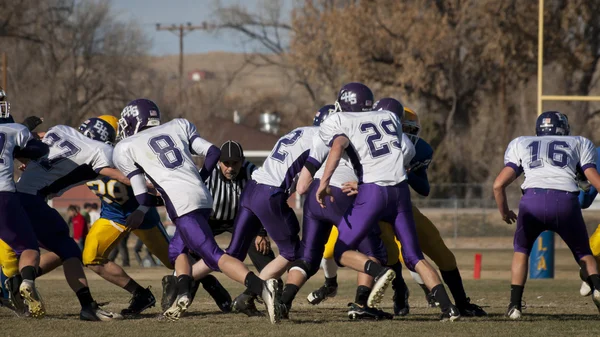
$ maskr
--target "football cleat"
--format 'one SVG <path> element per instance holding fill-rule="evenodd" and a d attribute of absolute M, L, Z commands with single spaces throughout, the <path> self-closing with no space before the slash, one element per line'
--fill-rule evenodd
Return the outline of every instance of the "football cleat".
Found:
<path fill-rule="evenodd" d="M 121 311 L 121 315 L 125 316 L 130 315 L 137 315 L 149 308 L 155 306 L 156 300 L 154 296 L 150 290 L 150 287 L 147 288 L 136 292 L 135 291 L 131 299 L 129 307 Z"/>
<path fill-rule="evenodd" d="M 163 314 L 166 318 L 173 321 L 178 320 L 181 316 L 188 308 L 190 304 L 190 300 L 188 294 L 178 295 L 172 306 L 166 310 Z"/>
<path fill-rule="evenodd" d="M 32 317 L 36 318 L 40 318 L 46 315 L 45 307 L 40 295 L 35 287 L 34 282 L 29 280 L 24 280 L 21 284 L 19 288 L 20 294 L 30 313 Z"/>
<path fill-rule="evenodd" d="M 382 300 L 386 290 L 395 278 L 396 273 L 390 268 L 385 267 L 381 273 L 374 278 L 374 284 L 370 294 L 368 298 L 367 305 L 372 308 L 375 308 Z"/>
<path fill-rule="evenodd" d="M 231 312 L 232 308 L 232 301 L 231 297 L 229 293 L 218 280 L 215 276 L 211 275 L 207 275 L 203 280 L 210 278 L 210 282 L 203 282 L 203 287 L 209 294 L 213 299 L 222 312 L 226 313 Z"/>
<path fill-rule="evenodd" d="M 453 305 L 451 305 L 447 310 L 442 312 L 440 319 L 442 321 L 454 321 L 459 319 L 461 315 L 459 310 L 458 309 L 458 308 Z"/>
<path fill-rule="evenodd" d="M 8 291 L 8 299 L 17 316 L 27 316 L 30 314 L 28 309 L 20 293 L 20 286 L 23 280 L 19 274 L 5 280 L 5 286 Z"/>
<path fill-rule="evenodd" d="M 256 307 L 255 302 L 253 296 L 244 294 L 242 294 L 235 298 L 232 305 L 233 312 L 243 313 L 250 317 L 264 316 L 264 314 L 259 311 Z"/>
<path fill-rule="evenodd" d="M 461 317 L 462 316 L 469 317 L 482 317 L 487 316 L 487 312 L 486 312 L 479 306 L 470 302 L 470 298 L 467 298 L 467 299 L 466 303 L 459 306 L 457 306 L 460 312 Z"/>
<path fill-rule="evenodd" d="M 274 324 L 279 323 L 281 316 L 280 306 L 277 305 L 280 301 L 277 290 L 277 280 L 273 279 L 265 280 L 263 284 L 262 296 L 261 296 L 271 323 Z"/>
<path fill-rule="evenodd" d="M 103 309 L 101 307 L 98 303 L 94 301 L 90 306 L 82 307 L 80 314 L 80 320 L 89 321 L 105 321 L 122 320 L 123 316 L 119 314 L 110 312 Z"/>
<path fill-rule="evenodd" d="M 586 296 L 590 296 L 592 293 L 592 289 L 589 284 L 585 281 L 583 281 L 581 286 L 580 289 L 580 295 L 585 297 Z"/>
<path fill-rule="evenodd" d="M 596 290 L 594 290 L 592 295 L 592 299 L 598 310 L 600 313 L 600 291 Z"/>
<path fill-rule="evenodd" d="M 517 320 L 521 319 L 522 315 L 522 309 L 521 305 L 514 304 L 510 303 L 512 304 L 509 304 L 508 309 L 506 315 L 509 318 L 513 320 Z"/>
<path fill-rule="evenodd" d="M 288 320 L 289 318 L 289 314 L 291 307 L 288 307 L 286 304 L 282 303 L 278 303 L 278 304 L 280 308 L 281 315 L 281 319 L 285 319 Z"/>
<path fill-rule="evenodd" d="M 162 289 L 161 308 L 163 312 L 170 308 L 175 301 L 177 297 L 177 277 L 173 275 L 165 275 L 162 280 Z"/>
<path fill-rule="evenodd" d="M 393 319 L 393 315 L 391 314 L 375 308 L 363 307 L 355 303 L 349 303 L 348 316 L 350 320 L 358 320 L 363 319 L 372 320 L 376 320 Z"/>
<path fill-rule="evenodd" d="M 429 292 L 426 296 L 426 298 L 427 306 L 430 308 L 434 308 L 439 307 L 439 302 L 437 302 L 433 295 L 430 293 Z"/>
<path fill-rule="evenodd" d="M 405 316 L 409 314 L 410 309 L 408 300 L 409 298 L 410 293 L 408 288 L 405 288 L 404 294 L 401 294 L 395 290 L 393 298 L 394 308 L 394 314 L 398 316 Z"/>
<path fill-rule="evenodd" d="M 324 284 L 323 286 L 322 286 L 318 289 L 310 293 L 307 297 L 308 302 L 313 305 L 317 305 L 322 302 L 337 295 L 337 286 L 335 287 Z"/>

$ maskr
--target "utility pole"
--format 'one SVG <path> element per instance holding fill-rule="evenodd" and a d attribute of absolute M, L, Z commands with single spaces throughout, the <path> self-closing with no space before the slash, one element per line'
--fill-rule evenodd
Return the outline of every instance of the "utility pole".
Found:
<path fill-rule="evenodd" d="M 187 22 L 187 24 L 172 25 L 168 26 L 163 26 L 159 23 L 156 24 L 157 31 L 168 31 L 172 32 L 179 37 L 179 91 L 178 95 L 180 104 L 182 99 L 184 73 L 183 72 L 183 56 L 184 36 L 191 32 L 195 30 L 209 30 L 214 29 L 219 27 L 213 24 L 209 24 L 205 22 L 202 22 L 202 25 L 196 26 L 191 23 L 192 22 Z"/>
<path fill-rule="evenodd" d="M 7 90 L 7 72 L 8 74 L 7 67 L 7 56 L 5 52 L 3 52 L 2 55 L 2 88 L 5 90 Z"/>

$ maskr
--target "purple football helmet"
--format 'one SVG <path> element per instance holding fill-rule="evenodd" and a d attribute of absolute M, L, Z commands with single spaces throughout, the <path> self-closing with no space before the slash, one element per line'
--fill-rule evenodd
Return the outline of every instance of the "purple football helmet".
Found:
<path fill-rule="evenodd" d="M 357 82 L 352 82 L 344 85 L 340 90 L 337 97 L 337 101 L 335 103 L 335 112 L 363 112 L 372 111 L 374 96 L 371 90 L 364 84 Z"/>
<path fill-rule="evenodd" d="M 314 118 L 313 122 L 313 126 L 320 126 L 321 124 L 329 115 L 335 111 L 335 106 L 331 104 L 322 107 L 318 110 Z"/>
<path fill-rule="evenodd" d="M 157 126 L 160 125 L 160 111 L 157 105 L 153 101 L 146 99 L 137 99 L 127 104 L 127 106 L 123 109 L 119 123 L 119 132 L 118 130 L 119 139 L 123 139 L 131 136 L 135 134 L 145 127 Z"/>
<path fill-rule="evenodd" d="M 85 136 L 91 139 L 113 145 L 116 139 L 116 129 L 107 122 L 99 118 L 93 117 L 83 122 L 79 127 L 79 131 Z"/>
<path fill-rule="evenodd" d="M 570 135 L 570 127 L 568 121 L 568 119 L 566 115 L 557 111 L 546 111 L 539 115 L 536 121 L 536 136 L 555 135 Z"/>
<path fill-rule="evenodd" d="M 404 116 L 404 107 L 401 102 L 393 98 L 386 97 L 388 98 L 383 98 L 377 101 L 373 106 L 373 111 L 386 110 L 390 111 L 395 114 L 402 120 Z"/>

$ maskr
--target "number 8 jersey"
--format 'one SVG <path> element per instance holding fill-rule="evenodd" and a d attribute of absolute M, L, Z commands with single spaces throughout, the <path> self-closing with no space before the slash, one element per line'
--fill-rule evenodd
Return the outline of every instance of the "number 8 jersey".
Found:
<path fill-rule="evenodd" d="M 382 186 L 393 186 L 407 179 L 405 167 L 415 155 L 415 149 L 409 138 L 402 133 L 402 127 L 398 116 L 388 110 L 368 112 L 341 112 L 330 115 L 320 126 L 319 135 L 321 139 L 327 146 L 331 146 L 337 136 L 345 136 L 352 142 L 345 151 L 348 156 L 357 175 L 359 183 L 372 183 Z"/>
<path fill-rule="evenodd" d="M 540 188 L 560 190 L 571 192 L 579 191 L 576 181 L 576 176 L 578 171 L 582 172 L 591 167 L 595 168 L 597 155 L 594 144 L 589 139 L 579 136 L 523 136 L 515 139 L 509 144 L 504 157 L 505 166 L 513 168 L 518 174 L 525 172 L 525 180 L 521 187 L 522 189 L 535 188 Z"/>
<path fill-rule="evenodd" d="M 195 126 L 185 119 L 179 118 L 164 124 L 141 131 L 119 142 L 113 151 L 113 159 L 115 166 L 129 178 L 141 173 L 145 173 L 146 177 L 151 180 L 162 196 L 170 218 L 173 219 L 199 209 L 211 209 L 213 201 L 211 195 L 207 189 L 192 158 L 192 149 L 195 154 L 205 156 L 212 144 L 199 136 Z"/>

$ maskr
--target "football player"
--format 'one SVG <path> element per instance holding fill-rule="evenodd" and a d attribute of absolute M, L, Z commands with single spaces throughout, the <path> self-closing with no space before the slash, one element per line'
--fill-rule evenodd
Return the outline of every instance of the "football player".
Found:
<path fill-rule="evenodd" d="M 114 141 L 115 135 L 114 130 L 110 124 L 98 118 L 82 132 L 64 125 L 58 125 L 51 128 L 45 133 L 42 140 L 50 149 L 48 156 L 28 163 L 17 185 L 17 190 L 40 245 L 59 257 L 68 283 L 79 299 L 81 305 L 80 320 L 107 321 L 122 319 L 122 316 L 102 309 L 91 295 L 81 261 L 81 251 L 69 234 L 68 226 L 60 214 L 46 203 L 46 199 L 58 196 L 70 188 L 96 178 L 100 174 L 127 184 L 129 180 L 118 171 L 112 167 L 112 146 L 108 144 Z M 56 266 L 54 257 L 49 258 L 51 266 L 45 264 L 43 255 L 38 276 Z"/>
<path fill-rule="evenodd" d="M 516 138 L 508 145 L 504 158 L 505 165 L 493 184 L 494 195 L 502 218 L 507 224 L 517 223 L 514 239 L 514 253 L 512 263 L 512 272 L 510 301 L 506 315 L 512 319 L 520 319 L 522 315 L 522 296 L 527 275 L 529 255 L 536 239 L 545 229 L 558 233 L 568 246 L 576 260 L 587 273 L 587 282 L 593 289 L 592 299 L 600 311 L 600 278 L 598 274 L 597 264 L 591 252 L 588 235 L 578 200 L 577 172 L 582 172 L 595 189 L 600 188 L 600 176 L 596 169 L 597 155 L 593 143 L 586 138 L 579 136 L 570 136 L 570 129 L 565 115 L 555 111 L 547 111 L 538 116 L 536 123 L 536 136 L 524 136 Z M 522 187 L 523 195 L 520 201 L 518 216 L 508 207 L 505 189 L 522 173 L 526 175 Z"/>
<path fill-rule="evenodd" d="M 459 311 L 451 302 L 436 272 L 424 258 L 419 245 L 410 200 L 410 194 L 405 167 L 415 155 L 414 145 L 402 131 L 401 119 L 394 113 L 387 111 L 373 111 L 373 95 L 370 89 L 361 83 L 354 82 L 344 85 L 340 91 L 336 103 L 337 112 L 328 118 L 320 127 L 319 134 L 323 142 L 331 148 L 323 176 L 316 193 L 316 199 L 322 207 L 326 207 L 325 198 L 331 196 L 330 181 L 333 173 L 339 164 L 343 153 L 347 153 L 358 176 L 358 194 L 352 205 L 347 211 L 338 227 L 339 236 L 334 249 L 334 257 L 337 263 L 368 274 L 376 279 L 367 304 L 372 308 L 380 302 L 386 289 L 395 277 L 395 273 L 392 269 L 378 265 L 359 252 L 354 251 L 361 239 L 381 220 L 394 223 L 394 232 L 401 240 L 406 265 L 411 270 L 419 273 L 440 304 L 442 311 L 441 320 L 457 320 L 460 316 Z"/>
<path fill-rule="evenodd" d="M 212 211 L 212 198 L 203 181 L 203 175 L 209 173 L 217 163 L 220 153 L 219 149 L 199 136 L 195 126 L 185 119 L 175 119 L 161 126 L 159 109 L 154 102 L 146 99 L 136 99 L 128 104 L 123 110 L 119 122 L 119 134 L 122 139 L 116 146 L 113 158 L 117 167 L 129 177 L 136 198 L 140 206 L 127 218 L 126 225 L 133 230 L 139 228 L 147 212 L 155 204 L 147 192 L 145 175 L 160 192 L 170 217 L 177 227 L 176 233 L 170 244 L 170 258 L 174 263 L 178 278 L 178 296 L 172 306 L 164 312 L 164 316 L 172 320 L 177 320 L 190 304 L 190 290 L 193 282 L 191 264 L 187 253 L 189 249 L 201 257 L 212 270 L 220 270 L 234 280 L 247 286 L 255 295 L 262 295 L 272 323 L 276 316 L 274 302 L 277 282 L 273 279 L 264 281 L 248 270 L 242 262 L 221 250 L 215 241 L 207 219 Z M 198 171 L 192 159 L 192 153 L 207 156 L 201 172 Z"/>

